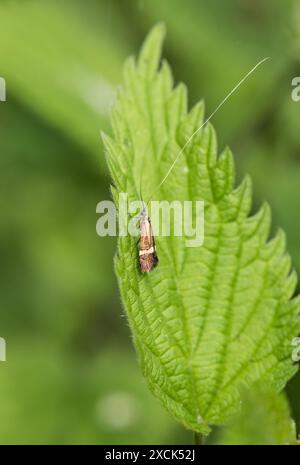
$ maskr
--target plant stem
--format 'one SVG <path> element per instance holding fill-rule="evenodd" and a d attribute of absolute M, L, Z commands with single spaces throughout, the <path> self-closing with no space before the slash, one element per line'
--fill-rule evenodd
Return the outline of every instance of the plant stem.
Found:
<path fill-rule="evenodd" d="M 206 440 L 206 436 L 200 433 L 194 432 L 194 444 L 197 445 L 204 445 Z"/>

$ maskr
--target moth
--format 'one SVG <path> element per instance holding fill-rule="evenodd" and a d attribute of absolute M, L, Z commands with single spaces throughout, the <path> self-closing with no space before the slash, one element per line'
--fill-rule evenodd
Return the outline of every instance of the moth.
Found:
<path fill-rule="evenodd" d="M 156 251 L 155 244 L 150 218 L 147 213 L 146 207 L 144 207 L 139 218 L 140 233 L 139 248 L 139 262 L 141 273 L 148 273 L 156 267 L 159 261 Z M 266 57 L 258 62 L 234 87 L 224 98 L 210 115 L 192 134 L 187 140 L 179 151 L 167 172 L 157 187 L 158 190 L 164 183 L 170 174 L 177 162 L 179 158 L 183 153 L 185 149 L 200 130 L 204 127 L 226 102 L 231 96 L 244 82 L 262 63 L 263 63 L 270 58 Z M 151 195 L 146 205 L 148 205 L 153 195 Z"/>
<path fill-rule="evenodd" d="M 150 218 L 147 213 L 145 207 L 140 214 L 139 223 L 140 229 L 139 252 L 139 261 L 140 269 L 142 273 L 146 273 L 150 272 L 153 268 L 157 266 L 159 260 L 158 259 L 156 251 L 155 242 L 152 229 Z"/>

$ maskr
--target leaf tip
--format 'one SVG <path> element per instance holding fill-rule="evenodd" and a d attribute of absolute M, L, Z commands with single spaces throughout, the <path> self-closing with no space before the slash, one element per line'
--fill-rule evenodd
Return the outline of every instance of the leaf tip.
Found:
<path fill-rule="evenodd" d="M 145 40 L 142 47 L 139 57 L 138 63 L 140 71 L 152 77 L 155 73 L 158 67 L 161 56 L 162 45 L 166 32 L 166 28 L 164 22 L 159 22 L 152 28 Z"/>

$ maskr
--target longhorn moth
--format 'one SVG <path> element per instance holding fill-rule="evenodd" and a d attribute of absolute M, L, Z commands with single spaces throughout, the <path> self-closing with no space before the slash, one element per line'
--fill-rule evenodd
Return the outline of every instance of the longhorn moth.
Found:
<path fill-rule="evenodd" d="M 140 214 L 139 219 L 140 236 L 139 243 L 139 265 L 141 273 L 148 273 L 154 269 L 157 265 L 159 260 L 158 259 L 155 246 L 155 242 L 152 229 L 150 217 L 148 215 L 147 210 L 147 206 L 152 198 L 154 193 L 153 193 L 146 204 L 143 208 Z M 255 70 L 264 62 L 270 58 L 268 56 L 257 63 L 234 87 L 225 97 L 200 127 L 198 127 L 188 139 L 180 150 L 163 178 L 157 187 L 158 190 L 164 183 L 175 166 L 179 158 L 183 153 L 185 149 L 195 136 L 211 119 L 232 95 Z"/>

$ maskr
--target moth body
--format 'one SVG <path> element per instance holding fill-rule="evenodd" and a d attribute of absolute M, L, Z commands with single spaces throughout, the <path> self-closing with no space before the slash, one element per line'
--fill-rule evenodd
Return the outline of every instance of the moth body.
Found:
<path fill-rule="evenodd" d="M 139 222 L 140 228 L 139 253 L 139 261 L 140 269 L 142 273 L 147 273 L 151 271 L 158 263 L 158 258 L 156 253 L 155 242 L 154 238 L 151 224 L 149 216 L 147 214 L 146 209 L 143 209 L 142 213 L 141 213 Z"/>

